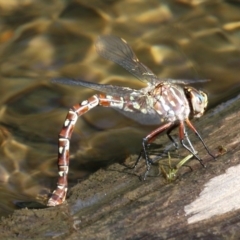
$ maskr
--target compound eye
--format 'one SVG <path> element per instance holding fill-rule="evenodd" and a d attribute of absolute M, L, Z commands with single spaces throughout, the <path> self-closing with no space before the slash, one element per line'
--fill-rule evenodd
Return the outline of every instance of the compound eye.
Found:
<path fill-rule="evenodd" d="M 206 99 L 206 95 L 205 94 L 201 92 L 198 96 L 198 97 L 200 104 L 201 104 L 205 103 Z"/>
<path fill-rule="evenodd" d="M 200 104 L 204 103 L 203 102 L 203 96 L 202 95 L 198 95 L 198 99 Z"/>
<path fill-rule="evenodd" d="M 208 97 L 206 93 L 202 92 L 201 93 L 199 99 L 200 100 L 203 105 L 204 103 L 205 108 L 207 106 L 208 102 Z"/>

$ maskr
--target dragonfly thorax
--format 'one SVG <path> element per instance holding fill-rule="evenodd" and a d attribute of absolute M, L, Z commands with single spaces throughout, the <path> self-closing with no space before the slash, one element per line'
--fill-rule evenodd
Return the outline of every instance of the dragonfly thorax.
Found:
<path fill-rule="evenodd" d="M 164 121 L 169 122 L 173 122 L 178 120 L 183 121 L 187 118 L 188 118 L 191 110 L 188 100 L 185 93 L 184 89 L 180 86 L 166 82 L 163 82 L 157 86 L 150 92 L 149 93 L 149 98 L 153 98 L 154 99 L 153 103 L 153 107 L 158 114 Z"/>

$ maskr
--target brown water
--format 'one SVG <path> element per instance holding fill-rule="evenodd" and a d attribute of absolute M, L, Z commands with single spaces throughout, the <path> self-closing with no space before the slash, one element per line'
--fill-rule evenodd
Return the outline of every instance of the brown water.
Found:
<path fill-rule="evenodd" d="M 61 85 L 50 84 L 50 79 L 57 76 L 76 77 L 89 81 L 116 84 L 137 88 L 144 86 L 127 72 L 114 64 L 99 57 L 95 51 L 93 44 L 97 36 L 103 34 L 111 34 L 121 36 L 129 42 L 140 60 L 156 73 L 159 77 L 185 79 L 211 79 L 211 81 L 197 86 L 209 92 L 210 108 L 232 97 L 239 93 L 240 85 L 240 4 L 236 1 L 207 1 L 190 1 L 186 0 L 166 1 L 153 0 L 149 1 L 86 1 L 82 0 L 76 1 L 15 1 L 0 1 L 0 109 L 0 196 L 1 216 L 11 212 L 18 201 L 30 201 L 46 197 L 55 186 L 57 171 L 56 161 L 57 153 L 57 136 L 70 106 L 85 99 L 93 94 L 92 90 Z M 78 120 L 71 142 L 71 150 L 72 158 L 69 176 L 73 185 L 92 171 L 112 161 L 120 161 L 127 155 L 137 153 L 141 146 L 141 138 L 153 128 L 144 127 L 112 110 L 97 108 Z"/>

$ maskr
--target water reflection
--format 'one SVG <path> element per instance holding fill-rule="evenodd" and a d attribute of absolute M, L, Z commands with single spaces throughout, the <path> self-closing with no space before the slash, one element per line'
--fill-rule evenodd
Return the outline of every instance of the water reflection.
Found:
<path fill-rule="evenodd" d="M 65 2 L 61 1 L 45 2 L 39 1 L 4 1 L 0 3 L 1 18 L 0 43 L 0 85 L 0 145 L 1 215 L 11 212 L 14 206 L 14 201 L 34 199 L 40 194 L 46 196 L 55 185 L 57 170 L 56 166 L 57 136 L 70 106 L 85 99 L 94 93 L 88 89 L 53 85 L 49 83 L 50 78 L 59 76 L 78 77 L 85 80 L 139 88 L 143 86 L 123 69 L 110 62 L 100 58 L 96 53 L 93 44 L 97 36 L 104 33 L 111 33 L 125 38 L 134 49 L 139 59 L 161 78 L 211 79 L 211 81 L 200 86 L 209 92 L 211 107 L 239 93 L 240 57 L 240 43 L 239 32 L 240 8 L 229 1 L 219 1 L 210 4 L 206 1 L 188 1 L 184 0 L 172 1 L 140 1 L 132 3 L 131 1 L 90 1 Z M 109 162 L 122 160 L 125 156 L 139 151 L 141 139 L 151 128 L 142 126 L 112 110 L 96 109 L 78 121 L 71 143 L 72 160 L 70 173 L 71 185 L 76 184 L 78 178 L 83 178 L 98 166 Z"/>

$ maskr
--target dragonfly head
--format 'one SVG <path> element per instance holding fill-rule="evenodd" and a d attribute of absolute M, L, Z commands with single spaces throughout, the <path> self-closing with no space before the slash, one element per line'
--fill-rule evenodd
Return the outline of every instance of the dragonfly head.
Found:
<path fill-rule="evenodd" d="M 191 87 L 185 87 L 185 93 L 189 102 L 191 109 L 191 116 L 195 118 L 199 118 L 202 116 L 206 109 L 208 102 L 208 98 L 207 94 L 202 91 L 196 89 Z"/>

